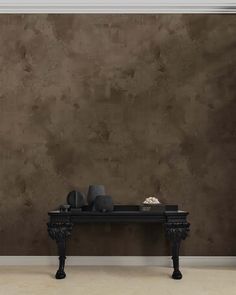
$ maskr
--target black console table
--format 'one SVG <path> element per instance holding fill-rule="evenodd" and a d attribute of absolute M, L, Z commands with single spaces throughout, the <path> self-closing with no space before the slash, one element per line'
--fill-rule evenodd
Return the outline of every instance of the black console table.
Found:
<path fill-rule="evenodd" d="M 187 221 L 188 212 L 184 211 L 167 211 L 160 213 L 152 211 L 148 212 L 139 211 L 139 206 L 121 205 L 114 206 L 114 211 L 103 213 L 90 211 L 88 207 L 84 207 L 82 211 L 76 210 L 72 210 L 67 212 L 63 212 L 59 210 L 49 212 L 50 221 L 47 223 L 49 236 L 56 241 L 58 247 L 59 263 L 59 268 L 55 276 L 58 279 L 63 279 L 66 275 L 64 270 L 66 255 L 66 240 L 71 234 L 73 226 L 77 224 L 88 223 L 163 223 L 167 239 L 170 240 L 172 252 L 173 267 L 174 269 L 172 276 L 173 279 L 181 279 L 182 275 L 179 269 L 179 251 L 181 240 L 184 240 L 187 236 L 190 224 Z"/>

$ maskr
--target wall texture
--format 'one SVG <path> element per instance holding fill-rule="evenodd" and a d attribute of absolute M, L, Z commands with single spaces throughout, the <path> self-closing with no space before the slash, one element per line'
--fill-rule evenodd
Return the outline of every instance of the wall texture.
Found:
<path fill-rule="evenodd" d="M 48 255 L 56 253 L 55 243 L 48 239 L 46 230 L 47 212 L 65 201 L 67 192 L 76 187 L 85 191 L 90 183 L 103 183 L 117 203 L 140 203 L 146 195 L 159 193 L 162 202 L 178 203 L 182 209 L 190 210 L 191 236 L 182 246 L 182 255 L 236 255 L 236 200 L 236 172 L 235 168 L 236 152 L 236 15 L 31 15 L 0 15 L 0 237 L 0 255 Z M 69 255 L 167 255 L 168 251 L 163 232 L 158 230 L 156 226 L 138 225 L 85 225 L 74 231 L 74 236 L 69 245 Z"/>

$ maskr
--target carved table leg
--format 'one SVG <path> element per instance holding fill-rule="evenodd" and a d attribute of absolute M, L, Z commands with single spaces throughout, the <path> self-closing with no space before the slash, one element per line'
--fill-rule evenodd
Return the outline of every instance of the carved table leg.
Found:
<path fill-rule="evenodd" d="M 58 250 L 59 258 L 59 269 L 57 271 L 56 276 L 55 274 L 56 279 L 62 279 L 66 277 L 66 274 L 64 270 L 65 264 L 66 255 L 65 257 L 66 247 L 66 242 L 64 238 L 63 240 L 57 241 Z"/>
<path fill-rule="evenodd" d="M 179 269 L 179 252 L 180 244 L 180 240 L 178 241 L 172 241 L 172 256 L 174 272 L 173 271 L 172 278 L 175 279 L 181 279 L 182 277 L 182 275 Z"/>
<path fill-rule="evenodd" d="M 172 249 L 172 254 L 173 266 L 174 270 L 172 276 L 173 279 L 178 280 L 182 278 L 182 275 L 179 269 L 179 252 L 181 240 L 186 238 L 189 230 L 189 223 L 185 222 L 187 223 L 167 223 L 166 226 L 166 230 L 167 238 L 170 240 Z"/>
<path fill-rule="evenodd" d="M 66 277 L 66 274 L 64 270 L 65 265 L 66 253 L 66 238 L 70 236 L 72 229 L 72 224 L 70 223 L 61 223 L 63 224 L 57 223 L 59 224 L 48 223 L 48 231 L 51 238 L 56 241 L 58 247 L 59 263 L 59 267 L 55 276 L 57 280 L 58 279 L 62 279 Z"/>

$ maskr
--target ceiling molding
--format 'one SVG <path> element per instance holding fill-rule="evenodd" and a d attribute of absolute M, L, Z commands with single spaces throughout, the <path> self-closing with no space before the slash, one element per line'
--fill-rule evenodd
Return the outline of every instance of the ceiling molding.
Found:
<path fill-rule="evenodd" d="M 67 0 L 0 0 L 0 13 L 236 13 L 236 0 L 232 1 L 218 0 L 205 0 L 205 1 L 189 0 L 135 0 Z"/>

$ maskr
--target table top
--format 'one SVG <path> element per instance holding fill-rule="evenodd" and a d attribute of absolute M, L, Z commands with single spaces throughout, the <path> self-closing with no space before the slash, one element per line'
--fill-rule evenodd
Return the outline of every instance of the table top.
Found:
<path fill-rule="evenodd" d="M 68 218 L 73 222 L 77 223 L 88 222 L 131 222 L 129 221 L 138 222 L 165 222 L 167 219 L 172 218 L 181 219 L 185 219 L 189 212 L 179 210 L 177 211 L 166 211 L 162 212 L 150 211 L 141 211 L 140 206 L 136 205 L 114 205 L 114 211 L 108 212 L 100 212 L 92 211 L 87 207 L 84 208 L 83 211 L 73 210 L 66 212 L 58 210 L 51 211 L 48 213 L 52 221 L 55 218 L 67 219 Z"/>
<path fill-rule="evenodd" d="M 113 211 L 109 212 L 100 212 L 91 210 L 88 206 L 83 207 L 85 208 L 79 209 L 73 209 L 66 212 L 58 209 L 57 210 L 53 210 L 48 212 L 49 215 L 65 215 L 69 216 L 73 215 L 86 216 L 103 216 L 114 215 L 112 216 L 119 215 L 153 215 L 174 214 L 188 214 L 188 212 L 180 210 L 166 210 L 162 212 L 152 210 L 150 211 L 144 211 L 140 210 L 140 206 L 138 205 L 115 205 Z"/>

